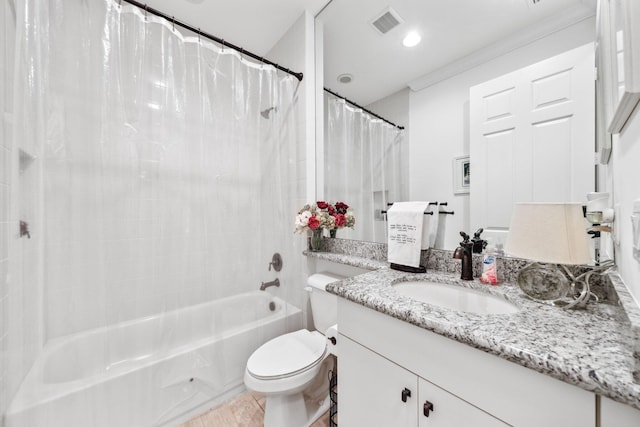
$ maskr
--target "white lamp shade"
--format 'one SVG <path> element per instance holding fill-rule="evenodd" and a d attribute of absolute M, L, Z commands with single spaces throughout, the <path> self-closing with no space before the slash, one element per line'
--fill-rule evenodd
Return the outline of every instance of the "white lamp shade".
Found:
<path fill-rule="evenodd" d="M 515 203 L 505 251 L 510 255 L 539 262 L 563 264 L 588 264 L 590 260 L 585 222 L 583 216 L 582 206 L 577 203 Z"/>

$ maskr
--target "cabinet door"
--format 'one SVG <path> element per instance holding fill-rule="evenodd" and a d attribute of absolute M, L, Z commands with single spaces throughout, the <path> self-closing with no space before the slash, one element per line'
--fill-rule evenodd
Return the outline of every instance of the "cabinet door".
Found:
<path fill-rule="evenodd" d="M 416 375 L 406 370 L 377 354 L 341 335 L 339 345 L 338 377 L 339 381 L 338 398 L 338 415 L 340 426 L 369 426 L 402 427 L 417 426 L 418 381 Z M 408 389 L 411 395 L 406 395 L 404 403 L 403 398 L 404 389 Z"/>
<path fill-rule="evenodd" d="M 449 427 L 453 426 L 494 427 L 502 427 L 509 425 L 439 387 L 419 377 L 419 427 Z"/>
<path fill-rule="evenodd" d="M 640 426 L 640 410 L 630 406 L 617 402 L 605 397 L 600 397 L 601 405 L 600 416 L 601 418 L 600 427 L 635 427 Z"/>

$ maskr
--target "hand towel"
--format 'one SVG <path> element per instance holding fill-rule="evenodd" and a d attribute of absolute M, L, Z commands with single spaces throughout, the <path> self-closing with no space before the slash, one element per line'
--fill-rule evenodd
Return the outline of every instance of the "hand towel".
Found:
<path fill-rule="evenodd" d="M 438 215 L 437 208 L 433 211 L 432 206 L 434 205 L 428 205 L 427 212 L 432 212 L 432 214 L 423 215 L 424 219 L 423 221 L 422 238 L 421 249 L 426 250 L 433 246 L 437 229 L 438 219 Z"/>
<path fill-rule="evenodd" d="M 388 232 L 388 261 L 392 263 L 414 267 L 420 267 L 420 259 L 424 221 L 424 212 L 428 206 L 428 202 L 397 202 L 392 205 L 387 212 Z"/>
<path fill-rule="evenodd" d="M 438 216 L 438 220 L 435 228 L 433 244 L 434 248 L 446 248 L 446 240 L 445 242 L 446 233 L 447 219 L 450 215 L 439 213 L 437 212 L 446 210 L 445 208 L 441 207 L 434 213 Z M 456 246 L 459 238 L 455 240 Z"/>

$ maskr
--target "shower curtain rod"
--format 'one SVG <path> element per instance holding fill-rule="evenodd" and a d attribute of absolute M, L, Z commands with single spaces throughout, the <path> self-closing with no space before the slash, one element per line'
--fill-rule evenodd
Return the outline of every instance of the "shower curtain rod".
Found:
<path fill-rule="evenodd" d="M 119 0 L 119 3 L 125 2 L 133 5 L 145 11 L 145 13 L 149 13 L 161 17 L 175 25 L 177 25 L 193 32 L 199 35 L 214 41 L 221 45 L 223 49 L 228 47 L 237 51 L 242 55 L 248 56 L 265 64 L 273 66 L 277 69 L 285 72 L 295 77 L 301 82 L 303 78 L 303 72 L 295 72 L 279 65 L 242 48 L 217 37 L 202 31 L 198 28 L 195 28 L 190 25 L 176 19 L 172 16 L 169 16 L 147 5 L 134 0 Z"/>
<path fill-rule="evenodd" d="M 324 90 L 332 95 L 345 101 L 358 108 L 375 117 L 395 127 L 400 130 L 405 130 L 404 126 L 400 126 L 376 114 L 369 110 L 350 100 L 340 95 L 325 87 Z"/>

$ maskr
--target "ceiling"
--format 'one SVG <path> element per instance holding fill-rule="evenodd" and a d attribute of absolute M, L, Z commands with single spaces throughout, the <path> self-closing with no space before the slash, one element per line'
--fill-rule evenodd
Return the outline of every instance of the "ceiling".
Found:
<path fill-rule="evenodd" d="M 455 64 L 464 61 L 467 67 L 479 63 L 515 48 L 514 41 L 524 44 L 595 14 L 596 0 L 541 0 L 533 6 L 529 0 L 334 0 L 317 16 L 324 26 L 324 86 L 364 106 L 409 86 L 417 90 L 434 81 L 430 75 L 447 76 L 447 66 L 455 74 Z M 393 8 L 404 21 L 383 36 L 369 23 L 388 7 Z M 421 34 L 423 42 L 412 48 L 402 46 L 402 39 L 409 30 L 416 30 Z M 339 83 L 336 78 L 343 73 L 353 74 L 353 81 L 348 84 Z"/>
<path fill-rule="evenodd" d="M 297 20 L 306 9 L 314 17 L 331 0 L 137 0 L 183 22 L 210 34 L 230 42 L 260 56 L 265 56 L 269 51 Z"/>
<path fill-rule="evenodd" d="M 409 86 L 417 90 L 451 74 L 458 68 L 477 64 L 548 34 L 594 15 L 597 0 L 540 0 L 533 6 L 534 0 L 138 0 L 164 13 L 264 57 L 305 10 L 322 22 L 324 34 L 324 70 L 325 86 L 362 105 L 366 105 Z M 380 35 L 369 22 L 388 7 L 393 8 L 404 21 L 385 35 Z M 416 29 L 422 35 L 422 42 L 414 48 L 404 48 L 401 43 L 406 31 Z M 350 84 L 338 83 L 337 76 L 346 72 L 355 76 Z"/>

